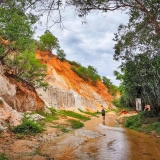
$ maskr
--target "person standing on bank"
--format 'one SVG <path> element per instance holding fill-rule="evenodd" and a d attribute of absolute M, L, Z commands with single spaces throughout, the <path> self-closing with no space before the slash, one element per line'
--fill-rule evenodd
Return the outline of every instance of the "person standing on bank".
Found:
<path fill-rule="evenodd" d="M 102 108 L 101 114 L 102 113 L 102 116 L 104 121 L 105 120 L 105 111 L 104 108 Z M 103 107 L 103 106 L 102 106 Z"/>

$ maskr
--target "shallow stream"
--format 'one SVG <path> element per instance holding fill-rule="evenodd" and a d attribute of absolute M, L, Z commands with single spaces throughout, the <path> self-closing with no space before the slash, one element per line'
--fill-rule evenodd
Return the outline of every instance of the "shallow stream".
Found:
<path fill-rule="evenodd" d="M 89 121 L 85 122 L 85 128 L 80 130 L 74 131 L 73 133 L 65 134 L 64 136 L 60 137 L 56 140 L 43 144 L 40 149 L 42 154 L 47 154 L 50 158 L 54 158 L 54 160 L 112 160 L 160 160 L 160 138 L 158 138 L 131 130 L 123 127 L 117 123 L 115 116 L 107 116 L 104 122 L 101 116 L 98 118 L 93 118 Z M 88 132 L 88 130 L 91 131 L 93 132 Z"/>

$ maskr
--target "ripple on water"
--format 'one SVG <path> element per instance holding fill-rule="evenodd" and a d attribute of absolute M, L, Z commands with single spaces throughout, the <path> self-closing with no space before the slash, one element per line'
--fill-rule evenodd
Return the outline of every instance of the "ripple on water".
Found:
<path fill-rule="evenodd" d="M 128 140 L 126 138 L 125 134 L 125 130 L 123 128 L 113 127 L 104 126 L 100 124 L 98 127 L 99 127 L 102 133 L 102 134 L 107 135 L 102 137 L 101 138 L 98 144 L 99 146 L 99 150 L 97 151 L 97 155 L 96 159 L 99 160 L 129 160 L 129 147 Z"/>

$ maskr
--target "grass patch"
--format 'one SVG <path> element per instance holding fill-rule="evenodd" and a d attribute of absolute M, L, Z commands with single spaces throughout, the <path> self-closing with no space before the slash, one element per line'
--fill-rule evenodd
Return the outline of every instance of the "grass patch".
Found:
<path fill-rule="evenodd" d="M 3 105 L 3 102 L 0 98 L 0 105 Z"/>
<path fill-rule="evenodd" d="M 86 114 L 96 117 L 98 117 L 97 114 L 97 112 L 90 112 L 84 111 L 79 108 L 78 109 L 79 111 Z"/>
<path fill-rule="evenodd" d="M 6 155 L 5 153 L 0 153 L 0 160 L 9 160 L 9 159 Z"/>
<path fill-rule="evenodd" d="M 144 111 L 134 116 L 128 117 L 126 120 L 125 127 L 127 127 L 131 129 L 146 133 L 151 133 L 149 132 L 155 131 L 156 133 L 160 133 L 160 122 L 159 113 L 158 113 L 154 111 Z"/>
<path fill-rule="evenodd" d="M 59 125 L 57 126 L 51 126 L 54 128 L 58 128 L 59 129 L 64 133 L 68 133 L 70 131 L 64 127 L 65 126 Z"/>
<path fill-rule="evenodd" d="M 61 113 L 59 114 L 71 117 L 76 118 L 80 120 L 85 121 L 90 120 L 90 118 L 86 116 L 84 116 L 78 113 L 76 113 L 72 111 L 69 111 L 61 110 L 57 113 Z"/>
<path fill-rule="evenodd" d="M 71 127 L 74 129 L 78 129 L 84 127 L 84 124 L 82 122 L 75 120 L 69 120 L 67 121 L 71 123 Z"/>
<path fill-rule="evenodd" d="M 45 117 L 45 121 L 47 122 L 51 122 L 55 120 L 58 120 L 58 118 L 54 112 L 50 110 L 52 112 L 50 113 L 45 113 L 41 110 L 37 111 L 38 115 L 39 113 L 40 115 Z"/>
<path fill-rule="evenodd" d="M 22 123 L 22 124 L 19 125 L 13 128 L 12 131 L 17 134 L 23 134 L 21 135 L 25 134 L 23 135 L 30 134 L 28 135 L 39 133 L 41 133 L 43 130 L 42 126 L 35 122 L 30 120 L 25 119 Z"/>
<path fill-rule="evenodd" d="M 16 134 L 16 138 L 19 139 L 24 139 L 25 135 L 21 133 L 17 133 L 19 134 Z"/>

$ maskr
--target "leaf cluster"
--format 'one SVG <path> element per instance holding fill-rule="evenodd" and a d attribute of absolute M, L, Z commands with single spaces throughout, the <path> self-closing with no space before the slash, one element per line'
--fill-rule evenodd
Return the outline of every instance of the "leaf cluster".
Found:
<path fill-rule="evenodd" d="M 110 80 L 111 79 L 106 78 L 108 77 L 103 76 L 102 79 L 103 84 L 107 87 L 109 92 L 114 96 L 116 96 L 117 92 L 119 91 L 118 87 L 113 84 Z"/>
<path fill-rule="evenodd" d="M 98 74 L 97 70 L 92 66 L 88 66 L 87 68 L 82 66 L 77 67 L 73 66 L 71 69 L 76 73 L 83 79 L 86 81 L 88 81 L 90 78 L 95 86 L 97 82 L 97 81 L 102 79 L 100 77 Z"/>
<path fill-rule="evenodd" d="M 23 134 L 32 134 L 41 133 L 43 129 L 42 128 L 42 127 L 33 121 L 29 120 L 25 120 L 22 122 L 23 123 L 13 128 L 12 131 L 16 133 Z"/>

